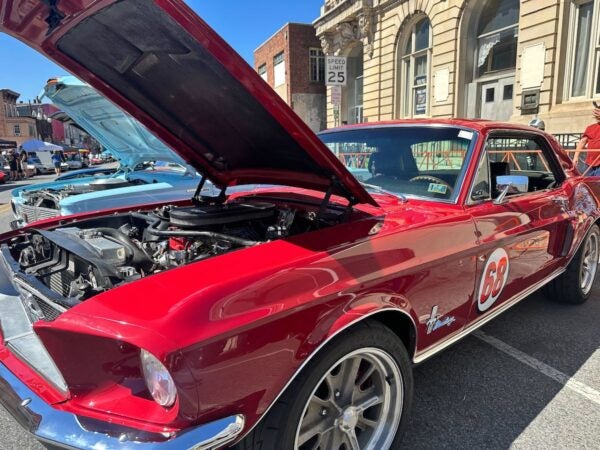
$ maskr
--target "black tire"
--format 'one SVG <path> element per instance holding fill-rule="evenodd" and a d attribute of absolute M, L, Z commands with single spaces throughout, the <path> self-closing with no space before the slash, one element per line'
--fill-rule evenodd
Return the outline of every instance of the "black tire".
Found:
<path fill-rule="evenodd" d="M 318 389 L 327 384 L 324 379 L 333 375 L 338 367 L 340 376 L 343 363 L 353 365 L 351 357 L 358 358 L 356 376 L 363 376 L 361 355 L 370 356 L 369 351 L 380 352 L 386 359 L 390 356 L 396 368 L 390 366 L 389 374 L 400 373 L 400 390 L 392 375 L 386 377 L 390 392 L 400 392 L 400 404 L 397 397 L 387 404 L 396 406 L 387 410 L 387 415 L 393 410 L 397 412 L 391 423 L 397 423 L 395 436 L 388 431 L 384 435 L 390 437 L 389 445 L 377 446 L 378 450 L 394 449 L 398 448 L 411 406 L 413 394 L 413 379 L 408 354 L 402 342 L 390 329 L 375 321 L 366 321 L 342 333 L 320 351 L 292 383 L 267 414 L 247 437 L 234 448 L 238 450 L 295 450 L 296 435 L 299 434 L 301 421 L 315 403 L 308 400 L 320 396 Z M 360 426 L 354 423 L 355 435 L 364 440 L 374 438 L 376 432 L 363 434 Z M 353 385 L 354 392 L 364 392 L 377 386 L 367 386 L 364 391 L 360 391 L 365 384 L 356 385 L 356 381 Z M 322 419 L 330 421 L 341 413 L 332 408 L 332 412 L 329 417 Z M 339 431 L 340 425 L 335 425 L 332 432 L 346 436 L 343 431 Z M 340 405 L 343 401 L 337 389 L 334 395 Z M 380 417 L 372 422 L 384 425 Z M 378 409 L 383 416 L 384 407 Z M 355 404 L 351 402 L 344 411 Z M 362 413 L 357 413 L 359 417 L 364 417 Z M 387 373 L 381 370 L 378 375 Z M 363 375 L 369 369 L 363 369 Z M 369 408 L 378 408 L 378 406 L 369 406 Z M 322 439 L 315 436 L 310 439 Z M 354 400 L 354 393 L 349 396 Z M 370 410 L 365 408 L 365 415 Z"/>
<path fill-rule="evenodd" d="M 547 296 L 556 301 L 571 304 L 581 304 L 587 301 L 591 295 L 597 272 L 600 247 L 600 230 L 598 225 L 593 225 L 564 273 L 548 284 L 545 290 Z M 589 274 L 590 279 L 583 280 L 585 270 L 589 272 L 590 266 L 590 259 L 594 260 L 592 273 Z M 593 254 L 590 255 L 590 250 Z"/>

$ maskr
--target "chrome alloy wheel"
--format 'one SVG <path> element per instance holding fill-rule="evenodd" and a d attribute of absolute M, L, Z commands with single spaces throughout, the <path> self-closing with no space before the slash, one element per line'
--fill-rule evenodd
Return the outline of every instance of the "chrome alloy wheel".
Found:
<path fill-rule="evenodd" d="M 368 449 L 385 450 L 389 448 L 394 439 L 399 426 L 404 400 L 403 395 L 404 383 L 398 364 L 388 353 L 376 348 L 361 348 L 339 359 L 319 381 L 310 396 L 301 416 L 302 418 L 296 432 L 295 450 L 363 450 Z"/>
<path fill-rule="evenodd" d="M 588 236 L 584 244 L 584 248 L 580 268 L 580 286 L 583 294 L 587 295 L 592 288 L 600 257 L 599 238 L 597 232 L 591 232 Z"/>

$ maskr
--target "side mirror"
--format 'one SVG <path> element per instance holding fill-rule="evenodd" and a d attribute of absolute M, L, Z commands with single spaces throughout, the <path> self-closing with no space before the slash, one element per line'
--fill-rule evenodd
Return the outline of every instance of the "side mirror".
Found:
<path fill-rule="evenodd" d="M 497 189 L 502 190 L 508 185 L 511 187 L 508 192 L 509 194 L 528 193 L 528 184 L 529 180 L 527 176 L 519 175 L 505 175 L 501 176 L 496 176 L 496 183 Z"/>
<path fill-rule="evenodd" d="M 494 204 L 500 204 L 504 203 L 506 196 L 510 194 L 519 194 L 528 192 L 528 177 L 520 175 L 507 175 L 503 176 L 496 176 L 496 183 L 497 189 L 501 191 L 500 195 L 494 200 Z"/>

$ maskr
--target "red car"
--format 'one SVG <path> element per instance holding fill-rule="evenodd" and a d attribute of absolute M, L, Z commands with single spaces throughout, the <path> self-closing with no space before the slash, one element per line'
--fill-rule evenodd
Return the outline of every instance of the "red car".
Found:
<path fill-rule="evenodd" d="M 8 178 L 6 173 L 0 168 L 0 184 L 2 184 L 6 182 Z"/>
<path fill-rule="evenodd" d="M 223 190 L 211 199 L 192 193 L 189 201 L 52 219 L 0 236 L 0 383 L 0 400 L 21 425 L 47 444 L 70 448 L 203 449 L 237 445 L 239 449 L 396 449 L 410 409 L 413 387 L 411 366 L 439 352 L 545 285 L 555 299 L 577 305 L 589 298 L 599 262 L 599 184 L 581 176 L 553 138 L 533 128 L 480 121 L 454 120 L 406 121 L 345 127 L 315 136 L 250 67 L 180 0 L 74 0 L 59 2 L 0 0 L 1 29 L 29 44 L 92 85 L 147 126 L 201 172 L 207 179 Z M 249 191 L 227 187 L 269 184 Z"/>

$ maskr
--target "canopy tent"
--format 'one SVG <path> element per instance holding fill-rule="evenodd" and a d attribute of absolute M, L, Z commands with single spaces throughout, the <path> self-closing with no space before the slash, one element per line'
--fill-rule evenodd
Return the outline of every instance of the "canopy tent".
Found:
<path fill-rule="evenodd" d="M 60 146 L 38 140 L 29 140 L 25 142 L 20 146 L 25 150 L 29 152 L 36 151 L 34 152 L 45 151 L 59 151 L 64 149 Z"/>
<path fill-rule="evenodd" d="M 17 143 L 13 141 L 8 141 L 0 139 L 0 149 L 8 149 L 15 148 L 17 147 Z"/>

